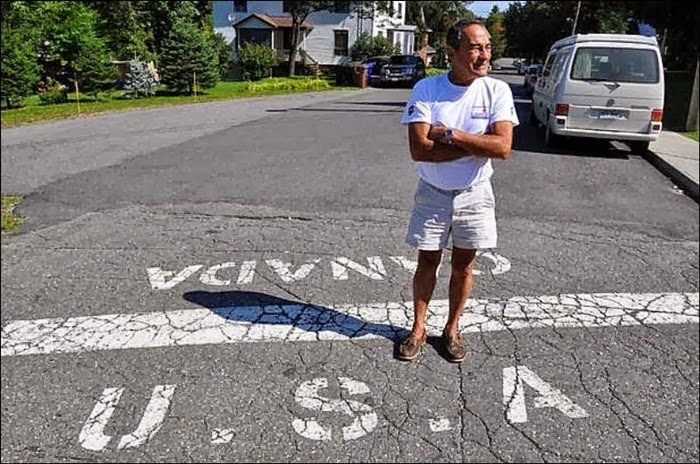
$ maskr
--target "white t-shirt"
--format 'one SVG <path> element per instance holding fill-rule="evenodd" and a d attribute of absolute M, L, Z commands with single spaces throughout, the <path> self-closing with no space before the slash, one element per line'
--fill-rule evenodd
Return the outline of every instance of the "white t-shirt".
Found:
<path fill-rule="evenodd" d="M 501 121 L 512 121 L 515 127 L 519 124 L 510 87 L 506 82 L 488 77 L 478 78 L 468 86 L 458 86 L 451 83 L 448 78 L 448 72 L 440 75 L 423 79 L 416 84 L 404 110 L 401 122 L 406 125 L 415 122 L 424 122 L 430 124 L 440 123 L 444 126 L 477 135 L 484 134 L 493 123 Z M 455 190 L 467 188 L 473 184 L 489 179 L 493 172 L 490 158 L 471 156 L 447 162 L 417 162 L 418 173 L 423 180 L 436 187 L 447 190 Z"/>

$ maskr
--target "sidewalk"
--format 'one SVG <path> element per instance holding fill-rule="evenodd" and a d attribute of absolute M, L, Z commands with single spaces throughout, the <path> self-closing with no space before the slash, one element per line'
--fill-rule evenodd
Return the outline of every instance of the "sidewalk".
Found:
<path fill-rule="evenodd" d="M 651 143 L 645 158 L 658 168 L 662 172 L 670 177 L 672 181 L 685 190 L 694 201 L 699 201 L 699 176 L 700 166 L 699 143 L 692 140 L 676 132 L 662 131 L 657 141 Z"/>

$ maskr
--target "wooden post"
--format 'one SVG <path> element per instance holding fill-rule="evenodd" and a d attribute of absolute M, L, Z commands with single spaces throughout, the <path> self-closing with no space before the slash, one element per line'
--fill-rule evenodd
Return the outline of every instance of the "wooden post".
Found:
<path fill-rule="evenodd" d="M 77 76 L 77 72 L 74 71 L 74 84 L 76 96 L 77 106 L 77 111 L 79 115 L 81 111 L 80 108 L 80 103 L 79 88 Z"/>
<path fill-rule="evenodd" d="M 193 71 L 193 89 L 194 97 L 196 100 L 197 92 L 197 88 L 196 75 L 196 71 Z"/>
<path fill-rule="evenodd" d="M 689 108 L 685 126 L 685 131 L 698 131 L 698 94 L 700 66 L 700 60 L 696 62 L 695 78 L 694 78 Z"/>

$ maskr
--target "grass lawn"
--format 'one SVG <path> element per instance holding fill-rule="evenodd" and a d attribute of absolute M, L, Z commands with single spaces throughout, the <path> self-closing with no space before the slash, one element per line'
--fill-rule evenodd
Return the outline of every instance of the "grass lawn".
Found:
<path fill-rule="evenodd" d="M 695 141 L 698 141 L 698 133 L 697 131 L 694 131 L 690 132 L 684 132 L 681 134 Z"/>
<path fill-rule="evenodd" d="M 19 216 L 13 213 L 13 208 L 21 201 L 21 197 L 17 196 L 1 195 L 1 228 L 2 232 L 8 232 L 20 226 L 22 222 L 22 218 Z"/>
<path fill-rule="evenodd" d="M 78 113 L 78 103 L 74 93 L 69 94 L 67 103 L 51 105 L 42 105 L 37 95 L 27 98 L 24 108 L 4 110 L 0 113 L 0 127 L 7 128 L 28 123 L 73 117 L 112 111 L 168 106 L 261 96 L 305 92 L 358 89 L 354 87 L 337 87 L 327 80 L 301 76 L 292 78 L 271 78 L 253 82 L 225 81 L 210 89 L 205 89 L 195 96 L 174 94 L 165 90 L 159 90 L 155 97 L 135 99 L 124 97 L 121 91 L 112 91 L 109 97 L 96 101 L 91 97 L 81 94 L 80 109 Z"/>

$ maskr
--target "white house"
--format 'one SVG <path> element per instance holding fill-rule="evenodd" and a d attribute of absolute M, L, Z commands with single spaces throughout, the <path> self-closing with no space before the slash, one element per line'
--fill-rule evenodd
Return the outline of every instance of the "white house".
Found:
<path fill-rule="evenodd" d="M 299 46 L 300 52 L 299 61 L 326 66 L 339 64 L 349 61 L 351 48 L 359 36 L 365 32 L 373 36 L 382 35 L 401 47 L 401 53 L 414 54 L 416 26 L 405 25 L 406 9 L 406 1 L 393 1 L 393 15 L 376 13 L 370 18 L 361 18 L 350 6 L 343 12 L 318 11 L 310 13 L 302 27 L 302 38 Z M 291 42 L 291 18 L 284 1 L 213 1 L 213 7 L 215 31 L 220 32 L 237 46 L 246 41 L 254 41 L 268 44 L 278 52 L 282 61 L 287 61 Z"/>

